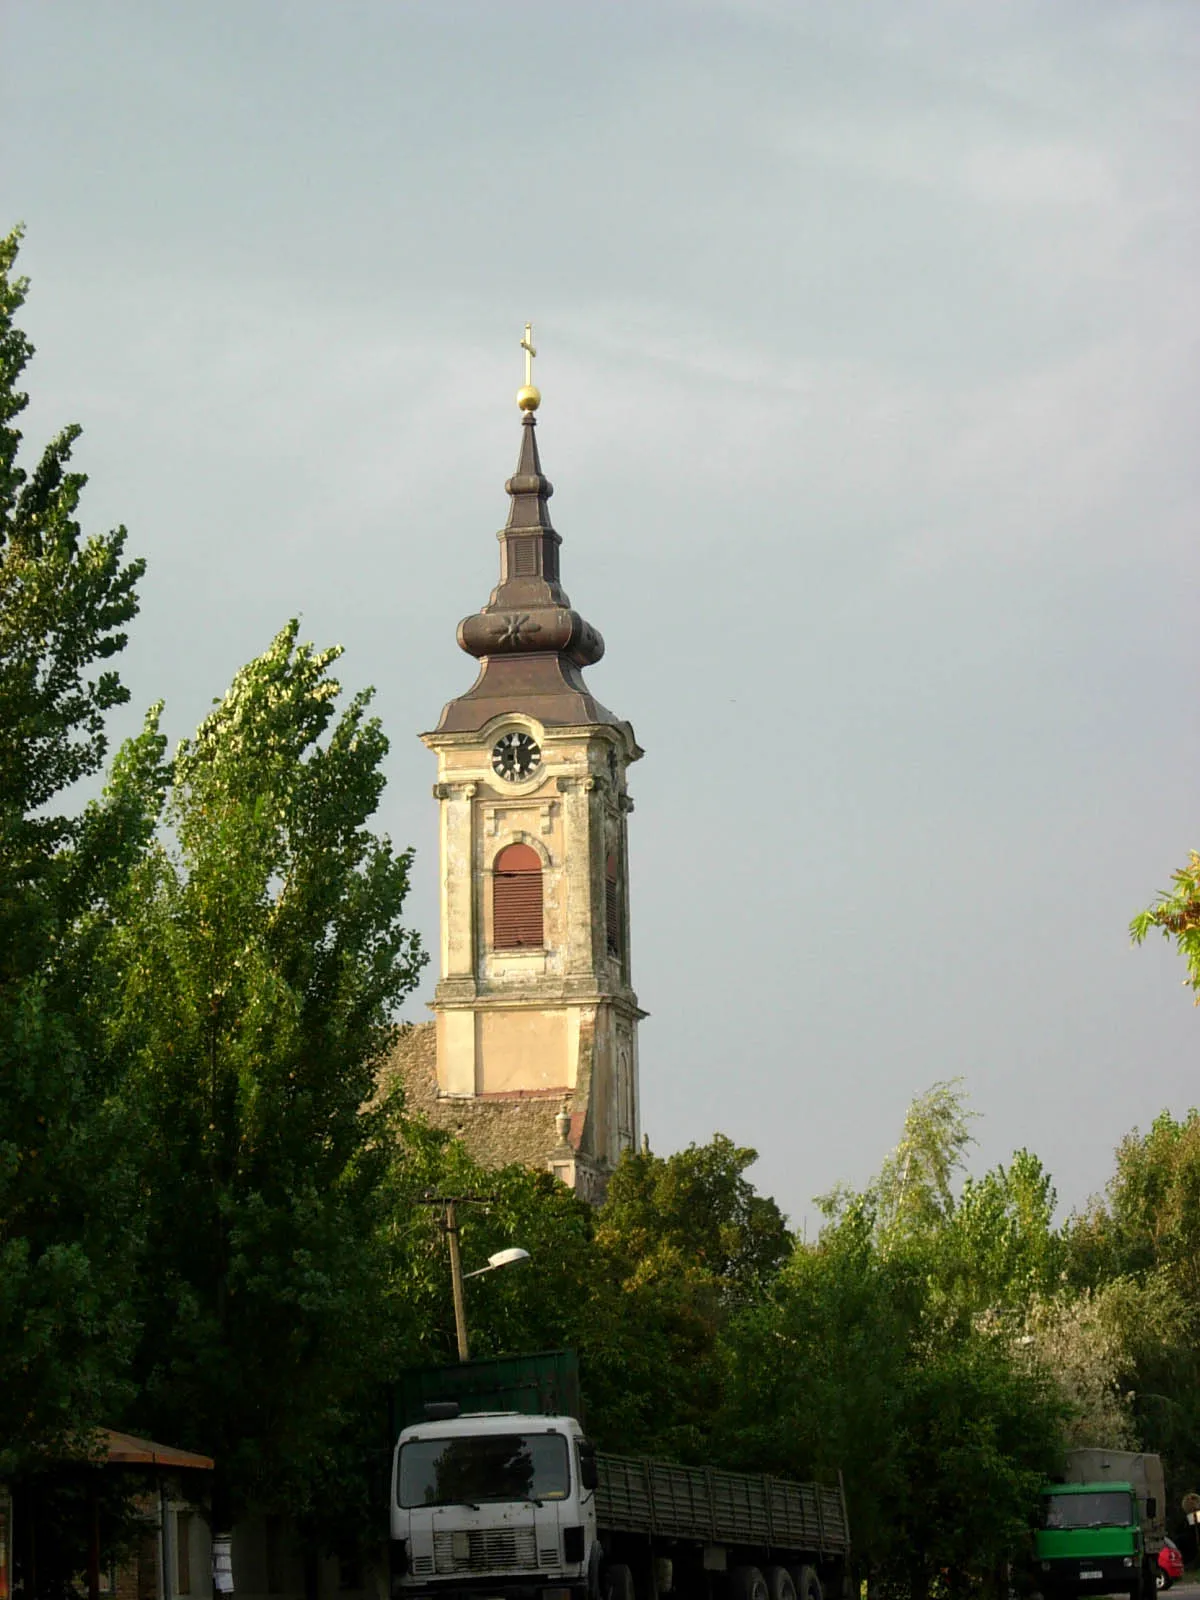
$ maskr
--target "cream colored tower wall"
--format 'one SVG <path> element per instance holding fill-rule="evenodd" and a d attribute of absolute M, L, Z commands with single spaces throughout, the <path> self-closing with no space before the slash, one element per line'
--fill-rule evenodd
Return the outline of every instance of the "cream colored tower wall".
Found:
<path fill-rule="evenodd" d="M 499 717 L 477 734 L 429 734 L 424 740 L 438 755 L 437 795 L 441 816 L 441 977 L 436 996 L 438 1094 L 450 1097 L 561 1095 L 568 1105 L 574 1154 L 568 1162 L 560 1150 L 548 1164 L 561 1171 L 583 1157 L 607 1170 L 638 1138 L 636 1022 L 640 1013 L 629 982 L 629 947 L 625 767 L 640 754 L 627 727 L 607 725 L 548 730 L 527 716 Z M 544 945 L 538 950 L 496 950 L 492 925 L 492 889 L 496 858 L 512 842 L 533 847 L 542 863 Z M 490 754 L 501 733 L 517 728 L 530 733 L 541 749 L 541 762 L 530 778 L 510 785 L 493 773 Z M 605 876 L 610 853 L 619 865 L 617 952 L 610 951 Z"/>
<path fill-rule="evenodd" d="M 574 1084 L 574 1063 L 568 1058 L 568 1023 L 567 1012 L 528 1007 L 517 1010 L 486 1010 L 476 1015 L 476 1058 L 477 1094 L 494 1094 L 571 1088 Z"/>

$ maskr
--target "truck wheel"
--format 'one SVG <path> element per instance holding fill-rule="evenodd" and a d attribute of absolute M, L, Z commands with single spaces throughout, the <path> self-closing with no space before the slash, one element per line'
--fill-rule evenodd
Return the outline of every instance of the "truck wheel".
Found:
<path fill-rule="evenodd" d="M 605 1573 L 603 1587 L 605 1600 L 636 1600 L 635 1587 L 632 1573 L 629 1567 L 622 1563 L 615 1563 L 608 1566 Z"/>
<path fill-rule="evenodd" d="M 816 1571 L 811 1565 L 803 1565 L 792 1570 L 792 1576 L 798 1600 L 823 1600 L 822 1584 Z"/>
<path fill-rule="evenodd" d="M 589 1553 L 587 1577 L 587 1600 L 606 1600 L 602 1575 L 603 1555 L 599 1543 L 593 1543 Z"/>
<path fill-rule="evenodd" d="M 730 1574 L 729 1589 L 730 1600 L 771 1600 L 766 1580 L 759 1568 L 747 1565 L 735 1567 Z"/>
<path fill-rule="evenodd" d="M 792 1577 L 786 1568 L 779 1566 L 768 1566 L 763 1573 L 767 1586 L 769 1600 L 798 1600 L 796 1588 Z"/>

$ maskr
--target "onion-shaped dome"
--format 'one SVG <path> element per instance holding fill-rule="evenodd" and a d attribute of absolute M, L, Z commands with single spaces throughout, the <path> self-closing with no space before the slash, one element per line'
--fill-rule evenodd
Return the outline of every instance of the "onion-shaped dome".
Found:
<path fill-rule="evenodd" d="M 559 579 L 560 537 L 551 523 L 547 504 L 554 488 L 542 471 L 533 410 L 523 408 L 521 445 L 516 470 L 505 486 L 511 502 L 507 523 L 498 536 L 501 547 L 500 580 L 484 606 L 459 624 L 457 638 L 461 649 L 481 662 L 480 675 L 472 689 L 445 707 L 438 731 L 473 731 L 502 711 L 522 710 L 548 724 L 619 723 L 619 719 L 594 700 L 583 681 L 581 669 L 601 660 L 605 646 L 599 631 L 573 609 Z"/>

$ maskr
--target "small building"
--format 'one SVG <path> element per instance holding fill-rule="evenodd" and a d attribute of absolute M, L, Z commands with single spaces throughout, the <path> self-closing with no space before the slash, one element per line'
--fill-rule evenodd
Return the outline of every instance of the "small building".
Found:
<path fill-rule="evenodd" d="M 108 1595 L 123 1600 L 172 1600 L 176 1596 L 210 1597 L 210 1541 L 202 1510 L 212 1458 L 113 1430 L 101 1429 L 81 1448 L 20 1477 L 0 1494 L 0 1600 L 61 1592 L 67 1583 L 96 1600 Z M 118 1528 L 127 1553 L 115 1560 L 110 1554 Z"/>

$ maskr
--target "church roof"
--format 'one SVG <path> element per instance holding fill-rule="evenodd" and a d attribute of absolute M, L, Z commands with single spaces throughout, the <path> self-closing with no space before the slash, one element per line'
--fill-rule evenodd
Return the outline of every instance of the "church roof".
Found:
<path fill-rule="evenodd" d="M 525 409 L 517 468 L 505 486 L 512 502 L 505 528 L 498 535 L 501 545 L 500 581 L 483 607 L 460 623 L 457 636 L 460 648 L 480 661 L 480 674 L 470 690 L 446 704 L 437 728 L 438 733 L 477 732 L 496 716 L 513 711 L 524 712 L 545 725 L 625 724 L 590 695 L 581 669 L 600 660 L 605 650 L 602 635 L 573 608 L 559 580 L 560 537 L 551 524 L 548 503 L 554 488 L 542 470 L 532 409 Z"/>

